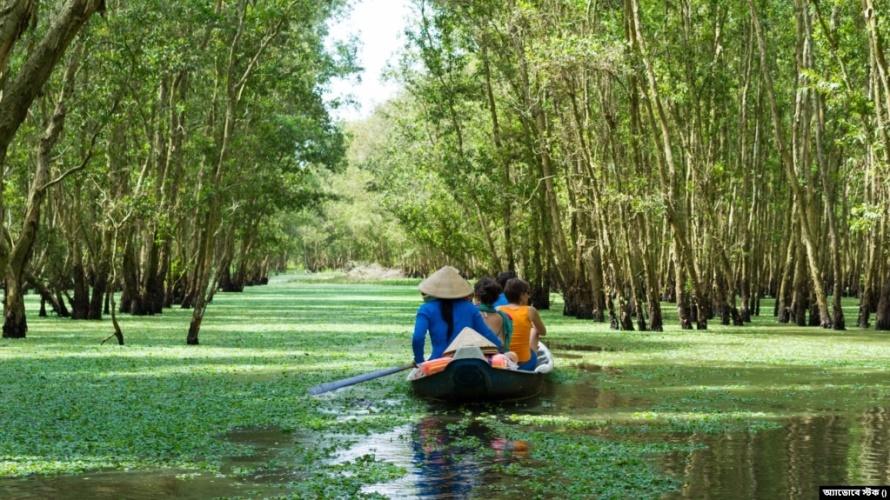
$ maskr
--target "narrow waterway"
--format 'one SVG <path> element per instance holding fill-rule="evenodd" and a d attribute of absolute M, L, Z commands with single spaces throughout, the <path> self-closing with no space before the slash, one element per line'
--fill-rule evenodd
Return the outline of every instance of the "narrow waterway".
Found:
<path fill-rule="evenodd" d="M 749 432 L 637 436 L 630 439 L 669 441 L 683 445 L 686 450 L 653 456 L 651 466 L 677 479 L 682 486 L 668 498 L 815 498 L 819 484 L 886 484 L 890 479 L 890 410 L 876 406 L 860 414 L 821 414 L 791 417 L 783 421 L 780 428 Z M 367 455 L 403 468 L 408 472 L 397 480 L 368 486 L 362 491 L 394 498 L 462 498 L 476 496 L 482 487 L 500 486 L 502 490 L 519 480 L 492 470 L 504 466 L 535 467 L 533 442 L 500 439 L 477 415 L 491 414 L 492 407 L 456 409 L 431 405 L 428 414 L 417 422 L 382 433 L 336 437 L 344 443 L 329 459 L 329 463 L 345 463 Z M 203 498 L 225 496 L 263 497 L 288 494 L 301 477 L 287 461 L 288 452 L 330 446 L 332 438 L 321 435 L 308 437 L 271 429 L 248 429 L 228 434 L 222 438 L 253 448 L 249 455 L 227 458 L 220 474 L 199 473 L 171 470 L 128 472 L 97 472 L 85 474 L 0 480 L 4 498 Z M 545 393 L 534 401 L 513 405 L 506 409 L 509 413 L 541 415 L 575 415 L 585 412 L 633 410 L 643 407 L 647 401 L 629 399 L 615 392 L 599 390 L 592 384 L 549 384 Z"/>

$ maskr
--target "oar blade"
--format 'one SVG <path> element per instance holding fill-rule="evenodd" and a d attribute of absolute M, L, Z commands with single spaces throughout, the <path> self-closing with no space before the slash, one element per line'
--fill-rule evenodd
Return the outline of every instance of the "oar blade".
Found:
<path fill-rule="evenodd" d="M 309 389 L 309 395 L 317 395 L 378 378 L 406 370 L 413 367 L 413 364 L 403 366 L 388 368 L 339 380 L 318 385 Z"/>

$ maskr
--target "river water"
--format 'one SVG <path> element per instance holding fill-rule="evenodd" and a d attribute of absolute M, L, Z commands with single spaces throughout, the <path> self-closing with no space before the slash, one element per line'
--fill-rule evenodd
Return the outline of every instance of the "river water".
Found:
<path fill-rule="evenodd" d="M 848 484 L 886 485 L 890 480 L 890 414 L 886 408 L 872 408 L 860 414 L 799 416 L 787 419 L 782 428 L 755 432 L 723 434 L 714 436 L 687 436 L 684 442 L 702 445 L 693 451 L 666 455 L 661 462 L 664 470 L 683 480 L 683 487 L 670 498 L 818 498 L 818 485 Z"/>
<path fill-rule="evenodd" d="M 875 407 L 860 413 L 823 413 L 788 417 L 779 429 L 719 434 L 678 434 L 635 439 L 666 440 L 693 446 L 682 447 L 688 451 L 652 456 L 652 467 L 676 478 L 682 486 L 667 498 L 816 498 L 819 484 L 887 484 L 890 480 L 890 409 Z M 480 486 L 517 480 L 511 477 L 503 477 L 488 470 L 490 463 L 534 465 L 534 444 L 523 441 L 506 441 L 495 436 L 482 421 L 467 417 L 468 410 L 456 411 L 431 406 L 430 414 L 416 423 L 371 436 L 358 436 L 331 459 L 332 463 L 345 462 L 368 454 L 405 468 L 409 473 L 395 481 L 369 486 L 363 491 L 393 498 L 461 498 L 473 496 Z M 261 497 L 287 494 L 286 482 L 298 480 L 284 465 L 264 473 L 242 476 L 235 473 L 239 468 L 268 463 L 289 449 L 316 446 L 319 442 L 271 429 L 251 429 L 228 434 L 225 439 L 254 447 L 251 456 L 229 458 L 223 465 L 222 474 L 194 473 L 172 470 L 129 472 L 102 472 L 74 475 L 0 480 L 0 497 L 5 498 L 203 498 L 223 496 Z M 570 415 L 586 412 L 645 408 L 646 401 L 635 400 L 585 384 L 551 384 L 540 399 L 508 410 L 515 413 Z M 478 445 L 490 448 L 486 464 L 479 463 Z"/>

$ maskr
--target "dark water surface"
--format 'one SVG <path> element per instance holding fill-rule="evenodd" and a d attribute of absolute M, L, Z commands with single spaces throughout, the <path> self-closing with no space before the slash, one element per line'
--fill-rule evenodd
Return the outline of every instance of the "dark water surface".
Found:
<path fill-rule="evenodd" d="M 218 478 L 203 474 L 192 477 L 179 474 L 175 471 L 158 471 L 156 472 L 114 472 L 7 480 L 0 481 L 0 497 L 15 499 L 118 499 L 122 498 L 137 499 L 173 498 L 197 499 L 222 496 L 264 494 L 253 488 L 247 488 L 225 478 Z"/>
<path fill-rule="evenodd" d="M 38 476 L 15 479 L 0 479 L 0 499 L 147 499 L 168 498 L 197 499 L 238 496 L 251 497 L 263 497 L 287 494 L 282 484 L 290 479 L 281 476 L 269 477 L 258 475 L 237 479 L 234 473 L 238 467 L 263 465 L 276 455 L 279 450 L 295 445 L 294 435 L 264 428 L 232 432 L 224 437 L 230 441 L 251 446 L 254 452 L 249 456 L 231 457 L 223 462 L 221 474 L 166 469 L 154 471 L 126 471 L 94 472 L 76 475 Z"/>
<path fill-rule="evenodd" d="M 751 433 L 736 433 L 713 436 L 689 436 L 683 442 L 705 446 L 691 452 L 670 454 L 661 459 L 664 470 L 683 480 L 682 489 L 668 498 L 818 498 L 818 486 L 834 484 L 888 484 L 890 477 L 890 414 L 886 408 L 874 408 L 857 415 L 819 415 L 789 418 L 782 428 Z"/>

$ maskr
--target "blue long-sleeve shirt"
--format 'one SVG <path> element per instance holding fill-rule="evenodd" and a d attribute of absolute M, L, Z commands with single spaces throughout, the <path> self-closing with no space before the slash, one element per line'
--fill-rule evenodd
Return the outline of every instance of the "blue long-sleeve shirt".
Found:
<path fill-rule="evenodd" d="M 509 303 L 504 293 L 501 293 L 498 298 L 492 305 L 495 309 L 501 306 L 508 305 Z"/>
<path fill-rule="evenodd" d="M 424 343 L 428 331 L 432 346 L 432 352 L 429 360 L 441 357 L 449 344 L 458 333 L 466 327 L 474 329 L 497 346 L 499 350 L 503 348 L 501 341 L 487 325 L 475 305 L 466 300 L 456 300 L 453 304 L 453 320 L 454 330 L 449 334 L 447 324 L 442 317 L 440 300 L 431 300 L 421 305 L 417 312 L 412 342 L 414 361 L 418 363 L 424 362 Z"/>

